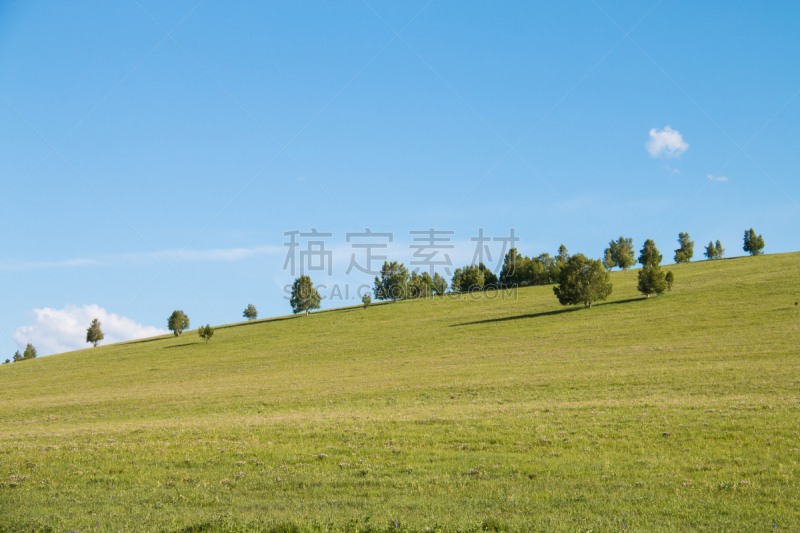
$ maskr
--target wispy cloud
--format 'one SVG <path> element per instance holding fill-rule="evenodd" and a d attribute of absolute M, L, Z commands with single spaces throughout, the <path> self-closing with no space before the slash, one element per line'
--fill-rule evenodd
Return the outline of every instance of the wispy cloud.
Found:
<path fill-rule="evenodd" d="M 165 329 L 140 324 L 129 318 L 108 312 L 103 308 L 95 304 L 80 307 L 72 305 L 61 309 L 44 308 L 32 310 L 33 324 L 18 327 L 13 336 L 16 341 L 23 345 L 29 343 L 33 344 L 41 355 L 47 355 L 80 349 L 89 346 L 86 342 L 86 330 L 95 317 L 101 321 L 105 337 L 102 343 L 106 344 L 156 336 L 168 333 Z"/>
<path fill-rule="evenodd" d="M 710 180 L 720 182 L 724 182 L 728 181 L 728 178 L 724 176 L 714 176 L 708 173 L 707 178 Z"/>
<path fill-rule="evenodd" d="M 679 169 L 670 167 L 669 165 L 664 165 L 663 168 L 669 171 L 670 171 L 671 174 L 683 175 L 683 174 Z"/>
<path fill-rule="evenodd" d="M 179 262 L 186 261 L 200 262 L 205 261 L 236 261 L 263 255 L 275 255 L 285 252 L 285 248 L 276 246 L 260 246 L 262 247 L 198 250 L 168 250 L 157 252 L 128 253 L 99 256 L 95 258 L 78 258 L 65 260 L 43 261 L 8 260 L 0 263 L 0 270 L 27 270 L 95 266 L 113 266 L 150 263 L 175 260 Z"/>
<path fill-rule="evenodd" d="M 684 141 L 682 136 L 677 130 L 673 130 L 670 126 L 666 126 L 661 130 L 651 129 L 649 133 L 650 137 L 645 146 L 651 157 L 675 157 L 679 156 L 689 148 L 689 144 Z"/>

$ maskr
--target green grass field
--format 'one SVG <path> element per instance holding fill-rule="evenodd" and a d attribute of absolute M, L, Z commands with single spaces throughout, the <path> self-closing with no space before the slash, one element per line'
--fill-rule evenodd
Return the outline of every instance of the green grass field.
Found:
<path fill-rule="evenodd" d="M 550 285 L 520 289 L 517 299 L 437 299 L 360 307 L 218 327 L 207 345 L 194 332 L 95 348 L 0 366 L 0 531 L 444 531 L 798 531 L 800 527 L 800 323 L 800 253 L 674 265 L 676 288 L 660 297 L 643 299 L 636 290 L 636 271 L 612 273 L 614 292 L 609 301 L 588 309 L 559 307 Z"/>

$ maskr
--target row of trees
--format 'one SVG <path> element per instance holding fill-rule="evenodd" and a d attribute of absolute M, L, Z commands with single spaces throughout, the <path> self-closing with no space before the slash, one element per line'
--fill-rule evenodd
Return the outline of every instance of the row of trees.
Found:
<path fill-rule="evenodd" d="M 546 253 L 531 258 L 521 255 L 515 247 L 507 253 L 499 277 L 483 264 L 466 266 L 456 269 L 449 285 L 450 290 L 457 292 L 506 287 L 558 283 L 553 292 L 562 304 L 591 306 L 593 302 L 606 299 L 613 289 L 608 272 L 614 268 L 627 270 L 638 262 L 642 267 L 638 274 L 637 289 L 647 297 L 672 289 L 675 279 L 674 274 L 661 268 L 663 256 L 652 239 L 647 239 L 636 258 L 632 238 L 621 237 L 610 242 L 602 260 L 592 260 L 582 254 L 570 255 L 566 247 L 561 245 L 555 258 Z M 444 294 L 448 289 L 448 282 L 438 272 L 434 275 L 410 273 L 402 263 L 385 261 L 374 281 L 373 292 L 375 299 L 395 301 Z M 308 276 L 302 276 L 294 281 L 290 303 L 295 314 L 320 308 L 321 297 Z M 694 254 L 694 242 L 688 233 L 680 232 L 678 238 L 679 248 L 675 250 L 674 259 L 676 263 L 690 262 Z M 764 247 L 763 238 L 751 229 L 745 232 L 744 249 L 753 255 L 759 255 Z M 706 246 L 706 258 L 720 259 L 724 253 L 721 241 Z M 372 300 L 367 294 L 361 301 L 366 309 Z"/>
<path fill-rule="evenodd" d="M 643 267 L 638 273 L 638 290 L 648 298 L 653 294 L 659 295 L 674 285 L 674 275 L 671 271 L 663 272 L 660 265 L 663 258 L 652 239 L 646 240 L 636 260 L 632 238 L 621 237 L 610 242 L 602 260 L 592 260 L 581 254 L 570 255 L 566 247 L 561 245 L 555 258 L 546 253 L 530 258 L 519 254 L 515 247 L 506 254 L 499 278 L 483 264 L 469 265 L 456 269 L 448 287 L 448 281 L 439 274 L 409 272 L 403 263 L 386 261 L 374 281 L 373 294 L 377 300 L 396 300 L 443 295 L 450 289 L 455 293 L 492 288 L 558 283 L 553 291 L 561 304 L 591 307 L 593 302 L 605 300 L 613 289 L 609 273 L 615 267 L 626 271 L 638 261 Z M 321 308 L 321 296 L 308 275 L 304 275 L 294 280 L 290 302 L 294 314 Z M 693 256 L 694 243 L 688 233 L 680 232 L 678 238 L 679 246 L 674 257 L 676 263 L 690 262 Z M 751 228 L 744 232 L 743 250 L 753 255 L 761 255 L 765 246 L 764 239 Z M 178 336 L 190 327 L 189 317 L 181 310 L 175 310 L 168 319 L 168 329 Z M 100 320 L 95 318 L 87 329 L 86 341 L 96 347 L 104 338 Z M 709 260 L 722 258 L 725 251 L 720 242 L 709 242 L 704 254 Z M 36 349 L 29 343 L 21 355 L 18 350 L 13 357 L 13 362 L 36 358 Z M 198 334 L 206 343 L 214 336 L 214 328 L 207 324 L 198 328 Z M 248 320 L 257 320 L 258 313 L 254 304 L 248 304 L 243 313 Z M 365 294 L 362 300 L 365 309 L 371 305 L 372 298 Z"/>

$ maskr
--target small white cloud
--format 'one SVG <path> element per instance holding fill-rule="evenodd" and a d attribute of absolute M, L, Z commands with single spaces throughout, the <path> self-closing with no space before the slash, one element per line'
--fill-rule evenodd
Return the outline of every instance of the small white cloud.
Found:
<path fill-rule="evenodd" d="M 123 316 L 110 313 L 95 304 L 78 307 L 73 305 L 60 309 L 43 308 L 33 310 L 34 324 L 19 327 L 13 335 L 14 339 L 23 345 L 30 343 L 34 345 L 40 355 L 47 355 L 85 348 L 91 346 L 85 342 L 86 330 L 94 318 L 99 318 L 105 337 L 101 344 L 107 344 L 167 334 L 169 331 L 152 326 L 145 326 Z"/>
<path fill-rule="evenodd" d="M 661 156 L 672 157 L 679 156 L 689 148 L 689 145 L 683 140 L 682 136 L 677 130 L 673 130 L 670 126 L 665 126 L 661 131 L 654 128 L 649 131 L 650 138 L 645 146 L 651 157 L 657 157 Z"/>
<path fill-rule="evenodd" d="M 669 165 L 664 165 L 663 168 L 671 172 L 671 174 L 676 174 L 681 175 L 683 174 L 679 169 L 670 167 Z"/>
<path fill-rule="evenodd" d="M 724 176 L 714 176 L 710 174 L 707 175 L 707 176 L 709 180 L 721 182 L 725 182 L 729 179 L 728 178 Z"/>
<path fill-rule="evenodd" d="M 303 175 L 302 175 L 297 178 L 298 183 L 306 180 L 306 177 Z"/>

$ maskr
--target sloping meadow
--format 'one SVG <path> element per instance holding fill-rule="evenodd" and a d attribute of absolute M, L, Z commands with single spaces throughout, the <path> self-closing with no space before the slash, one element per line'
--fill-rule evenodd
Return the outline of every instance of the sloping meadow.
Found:
<path fill-rule="evenodd" d="M 106 346 L 0 366 L 0 531 L 676 531 L 791 531 L 800 524 L 800 331 L 800 253 L 675 265 L 675 290 L 645 300 L 636 291 L 636 271 L 612 273 L 613 295 L 591 309 L 561 307 L 550 286 L 524 287 L 515 293 L 460 296 L 382 304 L 222 326 L 208 345 L 191 330 L 181 335 Z"/>

